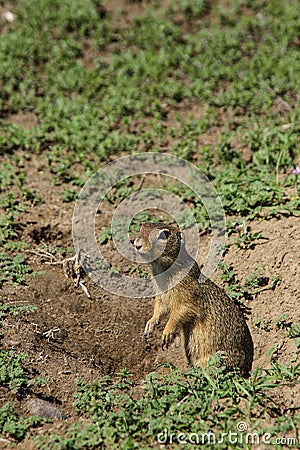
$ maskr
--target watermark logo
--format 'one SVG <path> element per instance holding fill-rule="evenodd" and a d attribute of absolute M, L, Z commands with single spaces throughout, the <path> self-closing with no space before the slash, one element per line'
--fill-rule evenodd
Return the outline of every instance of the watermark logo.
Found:
<path fill-rule="evenodd" d="M 212 431 L 206 432 L 193 432 L 189 433 L 179 432 L 169 432 L 167 428 L 157 435 L 157 442 L 160 444 L 176 444 L 180 445 L 195 444 L 201 445 L 208 444 L 218 445 L 219 444 L 229 444 L 234 445 L 238 444 L 245 445 L 281 445 L 294 446 L 298 444 L 296 438 L 290 437 L 276 437 L 269 433 L 260 433 L 249 430 L 249 425 L 245 422 L 242 421 L 237 423 L 236 430 L 231 430 L 218 434 Z"/>
<path fill-rule="evenodd" d="M 245 422 L 238 422 L 237 425 L 237 431 L 242 432 L 243 432 L 247 431 L 248 427 L 247 423 Z"/>
<path fill-rule="evenodd" d="M 157 188 L 150 187 L 140 188 L 135 192 L 116 205 L 110 226 L 115 250 L 130 263 L 134 262 L 140 264 L 144 262 L 135 250 L 130 239 L 130 225 L 134 217 L 141 212 L 150 209 L 161 211 L 171 216 L 183 232 L 185 240 L 185 246 L 189 254 L 196 260 L 199 252 L 199 228 L 194 216 L 193 209 L 189 207 L 181 196 L 172 192 L 167 187 L 163 187 L 163 180 L 171 180 L 190 190 L 197 201 L 202 203 L 210 220 L 211 236 L 210 246 L 207 252 L 202 273 L 209 278 L 219 263 L 225 244 L 225 216 L 221 201 L 212 184 L 203 172 L 194 165 L 183 159 L 172 155 L 155 153 L 143 153 L 123 157 L 111 162 L 100 169 L 89 179 L 81 191 L 75 206 L 73 218 L 73 238 L 76 254 L 80 264 L 92 280 L 110 293 L 135 298 L 150 297 L 156 294 L 153 280 L 133 277 L 121 274 L 117 277 L 112 277 L 110 271 L 111 264 L 104 256 L 99 245 L 95 231 L 95 219 L 98 211 L 102 208 L 106 195 L 121 182 L 129 182 L 132 177 L 158 177 Z"/>

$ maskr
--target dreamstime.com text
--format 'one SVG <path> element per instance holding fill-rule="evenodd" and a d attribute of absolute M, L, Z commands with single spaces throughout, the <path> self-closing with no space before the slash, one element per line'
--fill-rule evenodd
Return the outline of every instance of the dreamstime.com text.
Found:
<path fill-rule="evenodd" d="M 202 433 L 197 433 L 193 432 L 189 433 L 177 432 L 169 432 L 167 428 L 157 435 L 157 442 L 160 444 L 171 444 L 173 443 L 181 445 L 193 444 L 197 445 L 212 444 L 216 445 L 224 443 L 233 444 L 239 444 L 258 445 L 262 444 L 269 445 L 284 445 L 294 447 L 297 445 L 297 440 L 293 437 L 276 437 L 269 433 L 265 433 L 261 435 L 255 432 L 247 432 L 247 424 L 243 422 L 239 422 L 237 425 L 237 431 L 229 431 L 218 435 L 212 432 Z"/>

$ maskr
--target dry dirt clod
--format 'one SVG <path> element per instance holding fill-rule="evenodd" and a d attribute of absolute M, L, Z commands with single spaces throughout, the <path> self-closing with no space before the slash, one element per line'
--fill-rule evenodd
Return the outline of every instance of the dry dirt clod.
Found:
<path fill-rule="evenodd" d="M 25 406 L 29 411 L 31 415 L 38 416 L 50 419 L 55 419 L 59 420 L 66 419 L 67 417 L 65 413 L 60 409 L 49 402 L 38 398 L 34 398 L 26 402 Z"/>

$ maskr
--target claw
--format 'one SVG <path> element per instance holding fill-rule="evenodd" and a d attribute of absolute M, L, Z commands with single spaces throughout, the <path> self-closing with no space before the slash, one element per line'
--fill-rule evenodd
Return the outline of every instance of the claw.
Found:
<path fill-rule="evenodd" d="M 173 331 L 169 333 L 163 333 L 162 338 L 162 350 L 167 349 L 168 349 L 170 345 L 173 341 L 176 335 L 176 333 L 174 333 Z"/>
<path fill-rule="evenodd" d="M 149 337 L 149 335 L 152 333 L 154 326 L 150 319 L 146 324 L 142 337 L 142 340 L 144 340 Z"/>
<path fill-rule="evenodd" d="M 168 349 L 169 345 L 169 342 L 168 335 L 163 335 L 162 340 L 162 350 Z"/>
<path fill-rule="evenodd" d="M 152 322 L 150 321 L 149 320 L 146 324 L 144 331 L 144 336 L 147 335 L 151 334 L 153 330 L 154 326 Z"/>
<path fill-rule="evenodd" d="M 146 324 L 143 334 L 143 338 L 145 338 L 149 336 L 152 333 L 155 326 L 156 325 L 158 324 L 158 321 L 153 321 L 150 319 Z"/>
<path fill-rule="evenodd" d="M 149 337 L 152 332 L 153 331 L 144 331 L 142 338 L 143 341 Z"/>

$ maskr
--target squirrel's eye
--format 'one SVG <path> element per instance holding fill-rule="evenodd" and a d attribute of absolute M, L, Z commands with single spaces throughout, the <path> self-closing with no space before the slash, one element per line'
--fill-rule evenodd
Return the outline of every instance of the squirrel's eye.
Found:
<path fill-rule="evenodd" d="M 171 234 L 168 230 L 164 230 L 160 232 L 158 236 L 158 239 L 162 240 L 166 240 L 170 235 Z"/>

